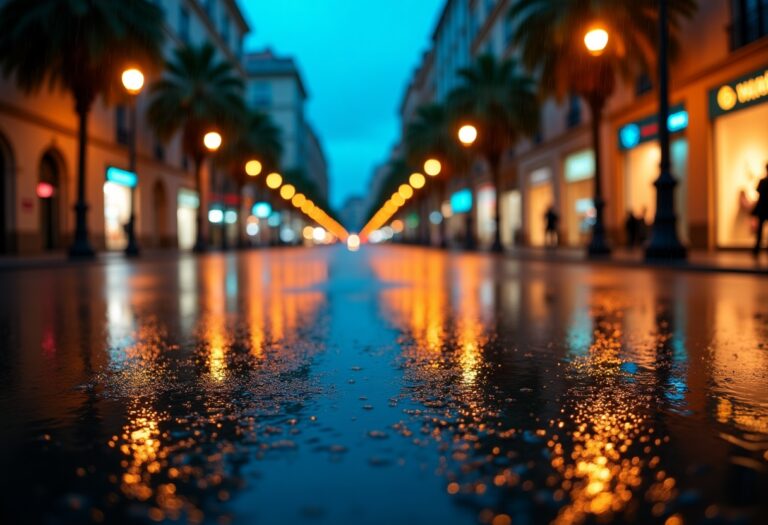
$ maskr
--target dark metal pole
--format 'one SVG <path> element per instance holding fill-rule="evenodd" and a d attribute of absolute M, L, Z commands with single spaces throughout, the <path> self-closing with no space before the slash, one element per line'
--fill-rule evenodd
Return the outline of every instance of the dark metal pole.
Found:
<path fill-rule="evenodd" d="M 602 160 L 600 130 L 605 99 L 599 96 L 593 96 L 590 101 L 590 105 L 592 116 L 591 130 L 595 165 L 594 178 L 594 192 L 593 203 L 595 210 L 595 222 L 592 228 L 592 234 L 590 242 L 587 248 L 588 257 L 605 257 L 610 255 L 611 251 L 606 238 L 604 220 L 604 214 L 605 202 L 602 191 Z"/>
<path fill-rule="evenodd" d="M 138 176 L 135 184 L 131 189 L 130 208 L 130 216 L 126 228 L 128 242 L 124 252 L 127 257 L 138 257 L 140 252 L 135 233 L 136 203 L 136 187 L 138 184 Z M 129 171 L 137 175 L 136 158 L 137 120 L 136 95 L 131 97 L 129 113 L 129 124 L 130 128 L 129 135 Z"/>
<path fill-rule="evenodd" d="M 675 210 L 674 193 L 677 182 L 671 173 L 670 150 L 670 138 L 668 124 L 669 112 L 668 61 L 669 33 L 667 7 L 667 0 L 659 0 L 659 41 L 658 58 L 659 96 L 658 128 L 659 132 L 659 143 L 661 151 L 660 174 L 654 184 L 656 188 L 656 213 L 652 229 L 650 242 L 646 248 L 645 255 L 646 259 L 686 259 L 687 251 L 680 241 L 677 234 L 677 222 Z"/>

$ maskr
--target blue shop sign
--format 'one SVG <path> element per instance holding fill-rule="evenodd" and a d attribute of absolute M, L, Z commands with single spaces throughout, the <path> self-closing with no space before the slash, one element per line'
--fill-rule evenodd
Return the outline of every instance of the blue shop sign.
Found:
<path fill-rule="evenodd" d="M 644 119 L 630 123 L 619 129 L 619 145 L 621 150 L 630 150 L 645 142 L 649 142 L 658 138 L 658 115 L 654 115 Z M 667 122 L 669 133 L 675 133 L 680 132 L 686 129 L 689 123 L 689 116 L 683 104 L 672 106 Z"/>
<path fill-rule="evenodd" d="M 106 181 L 131 188 L 136 187 L 138 179 L 136 173 L 111 166 L 109 166 L 106 171 Z"/>

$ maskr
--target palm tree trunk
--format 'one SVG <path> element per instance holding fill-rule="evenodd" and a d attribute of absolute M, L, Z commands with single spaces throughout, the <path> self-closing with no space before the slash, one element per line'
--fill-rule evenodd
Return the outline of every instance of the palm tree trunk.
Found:
<path fill-rule="evenodd" d="M 604 96 L 597 94 L 588 98 L 592 116 L 591 123 L 591 131 L 595 161 L 594 186 L 594 196 L 593 200 L 595 209 L 595 223 L 592 229 L 592 237 L 588 249 L 589 256 L 604 256 L 611 253 L 606 240 L 603 216 L 605 204 L 602 194 L 601 140 L 600 139 L 600 130 L 603 112 L 606 100 Z"/>
<path fill-rule="evenodd" d="M 78 164 L 77 187 L 77 200 L 74 207 L 75 215 L 75 226 L 74 239 L 69 251 L 70 258 L 93 258 L 95 254 L 90 244 L 87 223 L 87 216 L 88 206 L 85 196 L 87 149 L 88 118 L 93 101 L 93 96 L 78 96 L 76 100 L 76 111 L 79 119 L 78 140 Z"/>
<path fill-rule="evenodd" d="M 195 178 L 195 182 L 199 205 L 198 206 L 196 220 L 196 240 L 193 248 L 193 252 L 198 253 L 206 252 L 207 244 L 203 230 L 204 224 L 204 214 L 202 192 L 202 172 L 203 158 L 197 156 L 194 158 Z"/>
<path fill-rule="evenodd" d="M 500 165 L 501 163 L 501 154 L 498 155 L 494 154 L 487 159 L 495 187 L 495 199 L 494 222 L 495 230 L 493 243 L 491 249 L 494 252 L 499 253 L 503 252 L 503 248 L 501 240 L 501 201 L 502 181 Z"/>
<path fill-rule="evenodd" d="M 448 183 L 446 180 L 442 180 L 440 184 L 439 195 L 438 194 L 439 201 L 438 205 L 440 213 L 442 218 L 439 227 L 439 238 L 440 236 L 439 247 L 442 248 L 448 248 L 447 231 L 447 219 L 442 216 L 442 204 L 446 201 L 447 193 L 447 187 Z"/>

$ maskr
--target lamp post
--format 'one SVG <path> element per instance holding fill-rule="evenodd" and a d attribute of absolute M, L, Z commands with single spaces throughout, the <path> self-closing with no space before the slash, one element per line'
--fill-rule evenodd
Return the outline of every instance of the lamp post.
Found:
<path fill-rule="evenodd" d="M 669 33 L 667 9 L 667 0 L 660 0 L 658 16 L 659 20 L 659 43 L 658 56 L 659 100 L 658 123 L 659 143 L 661 152 L 660 173 L 654 184 L 656 188 L 656 212 L 651 234 L 650 242 L 646 248 L 645 255 L 646 260 L 661 259 L 686 259 L 687 251 L 680 241 L 677 234 L 677 220 L 675 210 L 674 193 L 677 182 L 671 172 L 670 151 L 670 137 L 668 125 L 669 112 L 668 73 L 668 49 Z"/>
<path fill-rule="evenodd" d="M 130 96 L 129 121 L 129 169 L 132 173 L 137 174 L 136 159 L 137 113 L 136 100 L 142 89 L 144 84 L 144 76 L 141 71 L 135 68 L 124 70 L 121 77 L 122 83 L 126 91 Z M 124 252 L 127 257 L 138 257 L 140 253 L 135 231 L 136 215 L 136 187 L 138 183 L 138 176 L 136 183 L 131 187 L 130 208 L 130 214 L 128 222 L 126 225 L 127 240 L 127 244 Z"/>
<path fill-rule="evenodd" d="M 474 211 L 475 203 L 473 202 L 471 208 L 466 212 L 465 223 L 466 234 L 465 237 L 465 244 L 464 248 L 469 251 L 475 250 L 477 246 L 475 240 L 473 219 L 472 215 Z M 457 135 L 460 143 L 467 148 L 471 147 L 476 141 L 478 137 L 478 130 L 474 125 L 466 124 L 459 128 Z"/>
<path fill-rule="evenodd" d="M 595 76 L 592 92 L 587 95 L 592 113 L 592 124 L 591 128 L 594 158 L 595 159 L 593 204 L 595 211 L 595 222 L 592 228 L 592 235 L 587 250 L 588 255 L 592 257 L 606 256 L 610 254 L 610 249 L 607 243 L 603 218 L 605 203 L 602 192 L 601 144 L 600 135 L 600 125 L 602 118 L 602 113 L 605 102 L 605 96 L 602 92 L 600 84 L 606 75 L 612 75 L 601 62 L 597 62 L 594 72 Z M 593 28 L 584 35 L 584 43 L 587 50 L 596 61 L 601 61 L 609 42 L 609 34 L 604 28 Z"/>
<path fill-rule="evenodd" d="M 203 144 L 206 149 L 211 155 L 211 159 L 209 165 L 209 172 L 211 177 L 213 177 L 213 161 L 212 154 L 218 151 L 222 143 L 222 136 L 217 131 L 208 131 L 203 137 Z M 203 223 L 206 214 L 202 208 L 203 200 L 204 199 L 200 198 L 200 206 L 198 210 L 197 225 L 197 239 L 195 249 L 195 251 L 201 251 L 205 250 L 205 242 L 202 233 Z M 203 188 L 199 183 L 198 186 L 202 194 Z"/>

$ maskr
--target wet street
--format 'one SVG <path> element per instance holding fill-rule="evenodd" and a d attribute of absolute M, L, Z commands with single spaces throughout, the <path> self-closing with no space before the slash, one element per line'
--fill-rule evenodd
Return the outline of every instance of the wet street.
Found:
<path fill-rule="evenodd" d="M 3 416 L 0 431 L 0 523 L 83 524 L 87 523 L 336 524 L 455 524 L 703 523 L 768 524 L 768 285 L 764 277 L 531 262 L 416 248 L 367 246 L 357 253 L 335 248 L 269 250 L 0 272 L 0 411 Z"/>

